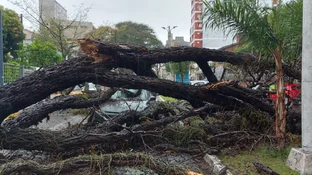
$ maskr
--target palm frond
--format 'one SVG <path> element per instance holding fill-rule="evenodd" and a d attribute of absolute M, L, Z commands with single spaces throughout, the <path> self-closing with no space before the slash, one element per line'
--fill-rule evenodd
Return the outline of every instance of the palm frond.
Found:
<path fill-rule="evenodd" d="M 272 12 L 272 8 L 262 8 L 257 0 L 242 1 L 236 0 L 216 0 L 214 1 L 205 1 L 204 3 L 206 7 L 204 12 L 205 26 L 214 29 L 220 29 L 226 32 L 227 35 L 232 34 L 236 35 L 240 34 L 242 38 L 242 41 L 252 41 L 254 46 L 262 47 L 265 45 L 269 45 L 269 47 L 273 47 L 279 42 L 274 33 L 271 25 L 268 20 L 268 15 Z"/>

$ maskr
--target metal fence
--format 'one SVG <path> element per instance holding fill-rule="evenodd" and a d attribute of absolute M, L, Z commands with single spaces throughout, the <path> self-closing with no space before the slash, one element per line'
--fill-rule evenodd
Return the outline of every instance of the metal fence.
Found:
<path fill-rule="evenodd" d="M 24 70 L 23 66 L 17 65 L 6 63 L 4 63 L 4 84 L 7 84 L 15 81 L 20 78 L 24 76 Z"/>

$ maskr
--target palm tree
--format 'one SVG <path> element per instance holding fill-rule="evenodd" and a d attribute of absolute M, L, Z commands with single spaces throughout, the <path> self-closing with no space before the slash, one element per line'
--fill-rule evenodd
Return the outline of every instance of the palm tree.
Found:
<path fill-rule="evenodd" d="M 205 26 L 214 29 L 220 29 L 229 34 L 239 35 L 241 43 L 252 45 L 262 55 L 266 55 L 275 59 L 277 80 L 277 95 L 276 108 L 275 133 L 278 143 L 278 149 L 280 150 L 285 147 L 286 132 L 286 113 L 283 86 L 283 75 L 282 60 L 292 56 L 295 48 L 301 47 L 301 43 L 302 13 L 302 0 L 292 1 L 287 4 L 282 4 L 272 7 L 263 6 L 259 0 L 219 0 L 209 1 L 205 0 L 204 3 L 206 7 L 203 17 L 205 24 Z"/>

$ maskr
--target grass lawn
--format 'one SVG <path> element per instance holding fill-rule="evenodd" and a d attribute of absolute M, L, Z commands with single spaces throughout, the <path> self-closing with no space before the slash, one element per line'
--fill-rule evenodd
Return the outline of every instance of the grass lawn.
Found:
<path fill-rule="evenodd" d="M 282 175 L 300 175 L 300 173 L 293 171 L 289 168 L 286 165 L 286 161 L 288 157 L 289 153 L 291 149 L 290 147 L 287 148 L 283 151 L 278 151 L 274 148 L 270 148 L 263 146 L 261 147 L 260 147 L 256 150 L 251 152 L 247 151 L 243 151 L 238 154 L 234 156 L 226 155 L 222 155 L 218 156 L 221 160 L 223 164 L 227 166 L 233 174 L 238 175 L 258 175 L 256 169 L 252 163 L 253 161 L 257 161 L 269 167 L 273 170 Z"/>

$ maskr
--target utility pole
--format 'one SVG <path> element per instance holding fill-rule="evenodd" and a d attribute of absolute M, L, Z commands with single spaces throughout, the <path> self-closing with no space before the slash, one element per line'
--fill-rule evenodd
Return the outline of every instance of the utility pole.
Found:
<path fill-rule="evenodd" d="M 4 84 L 4 72 L 3 57 L 4 57 L 3 52 L 3 32 L 2 17 L 2 12 L 0 9 L 0 86 L 3 86 Z"/>
<path fill-rule="evenodd" d="M 302 107 L 301 105 L 302 111 L 302 148 L 293 148 L 291 151 L 287 161 L 287 165 L 292 169 L 299 171 L 302 175 L 312 175 L 312 126 L 312 105 L 311 107 L 312 101 L 312 48 L 311 50 L 312 44 L 312 32 L 311 34 L 312 26 L 312 0 L 303 0 L 303 15 L 302 48 L 302 86 L 301 84 L 302 90 Z"/>
<path fill-rule="evenodd" d="M 167 43 L 168 41 L 167 45 L 168 44 L 167 46 L 168 48 L 173 46 L 173 39 L 172 30 L 176 28 L 178 26 L 173 26 L 172 29 L 169 25 L 167 28 L 163 27 L 161 27 L 165 30 L 167 30 L 168 34 L 168 38 Z"/>
<path fill-rule="evenodd" d="M 312 101 L 312 68 L 311 70 L 312 64 L 312 49 L 311 51 L 312 43 L 312 36 L 311 32 L 312 28 L 312 20 L 311 22 L 312 14 L 311 16 L 312 10 L 312 1 L 310 0 L 304 0 L 303 3 L 303 41 L 302 46 L 303 44 L 302 51 L 302 148 L 309 151 L 312 151 L 312 117 L 311 119 L 312 113 L 312 105 L 311 107 Z"/>

